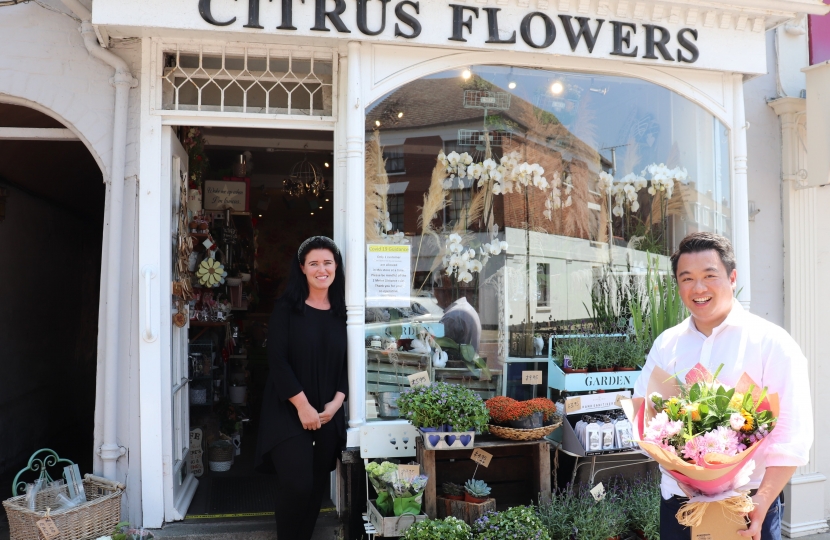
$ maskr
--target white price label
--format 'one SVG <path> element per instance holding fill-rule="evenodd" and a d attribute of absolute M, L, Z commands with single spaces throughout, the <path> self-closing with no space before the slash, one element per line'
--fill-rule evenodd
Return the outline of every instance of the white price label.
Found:
<path fill-rule="evenodd" d="M 398 475 L 399 479 L 405 480 L 409 480 L 420 475 L 420 465 L 398 465 Z"/>
<path fill-rule="evenodd" d="M 590 490 L 591 494 L 596 501 L 600 501 L 604 498 L 605 494 L 605 490 L 603 485 L 604 484 L 600 483 Z"/>

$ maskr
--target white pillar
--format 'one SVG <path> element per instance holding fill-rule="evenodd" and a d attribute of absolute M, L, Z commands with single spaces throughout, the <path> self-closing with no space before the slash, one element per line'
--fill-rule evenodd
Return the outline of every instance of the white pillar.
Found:
<path fill-rule="evenodd" d="M 782 522 L 782 533 L 793 538 L 827 531 L 827 524 L 824 507 L 825 477 L 819 470 L 816 447 L 824 436 L 817 426 L 818 417 L 824 412 L 816 407 L 818 387 L 817 382 L 817 353 L 816 340 L 819 329 L 817 313 L 817 268 L 816 187 L 807 187 L 807 155 L 803 142 L 806 137 L 806 99 L 786 97 L 769 103 L 781 120 L 782 132 L 782 195 L 784 239 L 784 283 L 785 327 L 800 346 L 808 362 L 816 439 L 810 451 L 810 463 L 799 468 L 785 490 L 786 505 Z"/>
<path fill-rule="evenodd" d="M 347 215 L 346 224 L 346 295 L 349 373 L 349 423 L 350 431 L 348 444 L 352 447 L 359 439 L 358 428 L 366 422 L 366 365 L 364 339 L 365 315 L 365 297 L 364 284 L 365 280 L 364 179 L 364 155 L 365 151 L 364 134 L 364 106 L 361 88 L 361 43 L 353 41 L 348 43 L 348 64 L 346 81 L 346 105 L 341 117 L 346 121 L 346 191 L 345 195 Z"/>
<path fill-rule="evenodd" d="M 743 85 L 743 74 L 733 74 L 733 124 L 732 128 L 733 184 L 733 203 L 732 207 L 733 241 L 738 272 L 737 283 L 737 288 L 740 292 L 738 299 L 745 308 L 749 310 L 751 301 L 749 235 L 747 169 L 747 152 L 746 131 L 748 127 L 745 116 L 745 111 Z"/>

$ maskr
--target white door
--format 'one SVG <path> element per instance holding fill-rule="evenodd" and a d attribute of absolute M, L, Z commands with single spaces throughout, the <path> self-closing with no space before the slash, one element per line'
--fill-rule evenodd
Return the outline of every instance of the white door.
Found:
<path fill-rule="evenodd" d="M 161 323 L 170 326 L 169 364 L 162 363 L 162 408 L 164 479 L 165 521 L 183 520 L 199 482 L 189 470 L 189 414 L 188 325 L 180 329 L 172 321 L 177 309 L 173 301 L 172 293 L 167 291 L 167 309 L 161 312 L 170 314 Z M 169 287 L 176 278 L 174 268 L 178 244 L 177 239 L 182 183 L 186 185 L 188 177 L 188 156 L 171 127 L 163 127 L 163 145 L 162 188 L 160 194 L 163 221 L 160 228 L 164 237 L 161 245 L 168 248 L 162 250 L 162 277 L 171 276 L 159 281 Z M 162 343 L 162 351 L 167 345 Z"/>

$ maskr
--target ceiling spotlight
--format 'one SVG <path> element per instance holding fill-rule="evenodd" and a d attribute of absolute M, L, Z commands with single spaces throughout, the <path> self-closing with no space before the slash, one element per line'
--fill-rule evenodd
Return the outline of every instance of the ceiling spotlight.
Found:
<path fill-rule="evenodd" d="M 314 214 L 314 212 L 312 212 L 309 214 L 313 216 Z"/>
<path fill-rule="evenodd" d="M 402 118 L 404 114 L 402 111 L 397 114 L 397 115 L 398 118 Z"/>
<path fill-rule="evenodd" d="M 325 199 L 326 202 L 330 202 L 329 201 L 328 197 L 327 199 Z"/>
<path fill-rule="evenodd" d="M 376 119 L 375 124 L 378 128 L 380 126 L 380 122 L 381 121 L 377 120 Z"/>
<path fill-rule="evenodd" d="M 264 216 L 261 214 L 259 214 L 258 217 L 261 218 Z"/>
<path fill-rule="evenodd" d="M 324 167 L 329 168 L 330 166 L 331 165 L 327 162 L 324 162 Z"/>
<path fill-rule="evenodd" d="M 323 206 L 319 206 L 319 209 L 323 209 Z"/>
<path fill-rule="evenodd" d="M 560 94 L 563 92 L 564 88 L 561 82 L 557 81 L 552 84 L 551 88 L 551 92 L 554 94 Z"/>
<path fill-rule="evenodd" d="M 511 81 L 510 83 L 509 81 L 508 88 L 511 89 L 515 89 L 517 85 L 516 82 Z"/>
<path fill-rule="evenodd" d="M 465 69 L 462 73 L 462 78 L 466 80 L 470 78 L 472 74 L 470 70 L 469 69 Z"/>

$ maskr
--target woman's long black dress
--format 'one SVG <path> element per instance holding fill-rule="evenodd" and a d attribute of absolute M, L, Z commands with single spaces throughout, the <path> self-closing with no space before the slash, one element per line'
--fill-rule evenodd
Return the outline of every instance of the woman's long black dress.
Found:
<path fill-rule="evenodd" d="M 305 430 L 290 398 L 304 392 L 310 404 L 320 413 L 339 391 L 348 394 L 346 321 L 329 310 L 321 310 L 305 305 L 302 313 L 296 311 L 285 302 L 278 302 L 270 318 L 267 347 L 269 373 L 264 395 L 257 449 L 257 465 L 270 457 L 277 471 L 278 485 L 276 516 L 278 538 L 302 540 L 311 538 L 323 496 L 328 490 L 329 474 L 335 467 L 338 453 L 345 443 L 346 427 L 344 406 L 338 410 L 331 421 L 318 430 Z"/>

